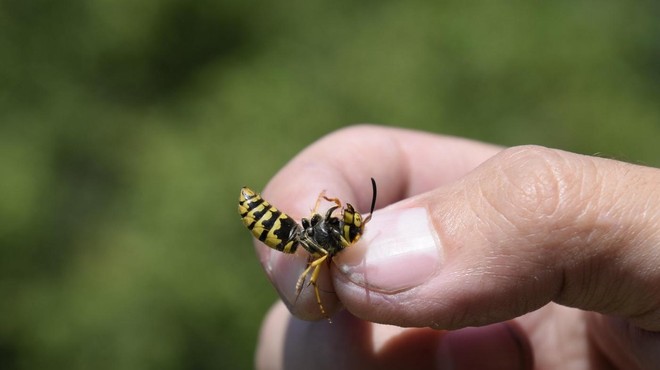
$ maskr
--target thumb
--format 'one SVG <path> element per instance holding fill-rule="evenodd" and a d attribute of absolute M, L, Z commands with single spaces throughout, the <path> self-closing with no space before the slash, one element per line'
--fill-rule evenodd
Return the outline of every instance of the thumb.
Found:
<path fill-rule="evenodd" d="M 375 213 L 359 243 L 336 257 L 335 261 L 341 273 L 334 274 L 336 291 L 344 305 L 354 314 L 366 320 L 403 326 L 428 326 L 447 330 L 504 321 L 534 310 L 552 301 L 565 305 L 624 317 L 643 329 L 660 330 L 660 179 L 660 170 L 538 147 L 518 147 L 503 151 L 456 183 L 400 202 Z"/>

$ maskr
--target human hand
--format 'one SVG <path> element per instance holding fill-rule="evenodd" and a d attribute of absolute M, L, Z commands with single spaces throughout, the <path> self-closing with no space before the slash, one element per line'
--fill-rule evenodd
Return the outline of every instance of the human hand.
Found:
<path fill-rule="evenodd" d="M 257 367 L 264 369 L 393 369 L 397 368 L 510 369 L 649 369 L 660 367 L 660 170 L 539 147 L 500 148 L 467 140 L 379 126 L 356 126 L 339 131 L 319 140 L 286 165 L 271 181 L 262 195 L 272 204 L 296 219 L 308 216 L 320 190 L 326 189 L 329 195 L 351 203 L 365 213 L 371 199 L 370 176 L 380 185 L 376 211 L 361 240 L 336 256 L 329 272 L 325 265 L 319 280 L 324 308 L 334 315 L 330 324 L 322 318 L 311 287 L 296 297 L 295 284 L 308 259 L 303 252 L 292 257 L 255 242 L 260 259 L 283 301 L 273 306 L 263 325 L 257 349 Z"/>

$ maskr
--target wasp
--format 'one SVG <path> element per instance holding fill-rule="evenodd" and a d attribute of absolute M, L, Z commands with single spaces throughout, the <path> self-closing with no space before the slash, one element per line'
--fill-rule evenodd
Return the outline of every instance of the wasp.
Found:
<path fill-rule="evenodd" d="M 307 286 L 312 285 L 322 316 L 328 317 L 321 301 L 319 289 L 317 283 L 322 264 L 327 261 L 328 266 L 335 255 L 357 242 L 364 232 L 365 225 L 370 221 L 375 207 L 377 192 L 376 181 L 371 178 L 373 196 L 369 215 L 365 218 L 348 202 L 344 208 L 340 199 L 327 197 L 324 190 L 319 194 L 310 218 L 302 218 L 300 223 L 277 209 L 248 187 L 242 187 L 239 198 L 238 211 L 244 224 L 252 233 L 254 237 L 258 239 L 269 247 L 281 252 L 289 254 L 295 253 L 298 247 L 302 246 L 309 255 L 307 266 L 296 283 L 296 294 L 299 296 L 308 278 Z M 316 213 L 322 200 L 334 203 L 323 215 Z M 334 215 L 339 209 L 339 217 Z"/>

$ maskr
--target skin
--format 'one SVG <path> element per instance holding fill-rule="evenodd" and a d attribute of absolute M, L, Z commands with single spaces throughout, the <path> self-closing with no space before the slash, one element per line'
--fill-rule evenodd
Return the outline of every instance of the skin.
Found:
<path fill-rule="evenodd" d="M 367 213 L 371 196 L 370 176 L 378 182 L 377 208 L 360 241 L 337 255 L 329 266 L 324 266 L 319 281 L 324 307 L 332 317 L 332 323 L 322 318 L 311 286 L 296 297 L 294 284 L 307 262 L 306 254 L 285 255 L 256 242 L 256 250 L 269 277 L 282 298 L 265 317 L 256 351 L 256 366 L 260 369 L 404 369 L 655 369 L 660 364 L 660 170 L 535 146 L 524 146 L 505 149 L 469 140 L 393 128 L 363 125 L 341 129 L 312 144 L 283 168 L 266 187 L 262 196 L 295 219 L 308 217 L 321 189 Z M 320 212 L 330 206 L 322 203 Z"/>

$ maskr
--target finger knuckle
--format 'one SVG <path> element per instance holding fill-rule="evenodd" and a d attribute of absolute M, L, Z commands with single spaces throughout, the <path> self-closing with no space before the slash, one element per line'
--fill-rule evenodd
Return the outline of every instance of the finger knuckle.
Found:
<path fill-rule="evenodd" d="M 498 181 L 499 193 L 504 195 L 502 199 L 497 200 L 498 210 L 509 221 L 517 225 L 546 225 L 550 227 L 556 227 L 558 223 L 569 224 L 578 214 L 584 205 L 582 197 L 583 171 L 571 161 L 567 159 L 563 152 L 538 146 L 520 146 L 508 149 L 502 152 L 498 170 L 500 181 Z"/>

